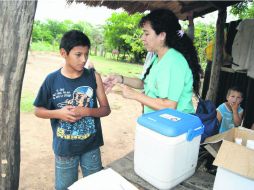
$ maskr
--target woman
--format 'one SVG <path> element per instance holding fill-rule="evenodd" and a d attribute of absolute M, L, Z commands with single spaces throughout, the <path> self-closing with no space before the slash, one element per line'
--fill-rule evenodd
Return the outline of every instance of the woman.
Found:
<path fill-rule="evenodd" d="M 123 96 L 126 98 L 136 100 L 144 105 L 144 113 L 165 108 L 172 108 L 187 113 L 194 113 L 194 108 L 192 102 L 192 96 L 193 90 L 197 95 L 199 91 L 201 67 L 198 62 L 197 53 L 190 38 L 182 31 L 177 17 L 170 10 L 164 9 L 157 9 L 142 18 L 139 25 L 143 30 L 142 40 L 147 51 L 156 53 L 155 54 L 152 59 L 152 64 L 148 69 L 143 79 L 125 77 L 120 75 L 112 75 L 106 78 L 104 84 L 107 92 L 117 83 L 122 83 L 123 91 Z M 140 89 L 144 89 L 144 93 L 135 90 L 132 88 Z"/>

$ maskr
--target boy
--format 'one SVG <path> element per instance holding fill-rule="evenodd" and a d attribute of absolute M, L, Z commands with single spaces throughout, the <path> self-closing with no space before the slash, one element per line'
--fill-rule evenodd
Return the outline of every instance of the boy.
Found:
<path fill-rule="evenodd" d="M 102 167 L 99 147 L 103 145 L 102 132 L 100 122 L 100 117 L 106 116 L 110 114 L 110 109 L 108 101 L 104 91 L 100 75 L 92 69 L 90 70 L 84 68 L 88 58 L 90 46 L 90 41 L 84 33 L 76 30 L 71 30 L 63 35 L 60 45 L 60 54 L 65 60 L 64 66 L 60 69 L 51 73 L 47 76 L 40 89 L 34 103 L 36 116 L 45 119 L 50 119 L 53 133 L 53 148 L 55 156 L 55 190 L 65 190 L 76 181 L 78 180 L 78 165 L 80 164 L 83 176 L 86 176 L 102 169 Z M 99 103 L 99 108 L 97 105 L 97 99 Z"/>
<path fill-rule="evenodd" d="M 240 105 L 240 102 L 241 104 L 243 97 L 242 98 L 242 93 L 237 87 L 233 87 L 228 89 L 226 100 L 228 101 L 220 105 L 217 109 L 217 118 L 220 124 L 219 134 L 220 133 L 222 133 L 234 127 L 240 126 L 242 121 L 243 111 L 243 110 Z"/>

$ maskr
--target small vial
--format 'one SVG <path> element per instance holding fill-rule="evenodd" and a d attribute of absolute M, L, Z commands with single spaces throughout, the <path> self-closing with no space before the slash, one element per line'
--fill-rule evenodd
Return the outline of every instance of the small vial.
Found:
<path fill-rule="evenodd" d="M 235 138 L 235 143 L 241 145 L 242 143 L 242 138 Z"/>

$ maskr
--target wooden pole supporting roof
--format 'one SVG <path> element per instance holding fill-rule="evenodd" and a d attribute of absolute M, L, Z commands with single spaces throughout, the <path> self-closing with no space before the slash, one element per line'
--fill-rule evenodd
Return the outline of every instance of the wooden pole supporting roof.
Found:
<path fill-rule="evenodd" d="M 213 100 L 211 101 L 216 102 L 218 87 L 219 83 L 219 79 L 221 68 L 223 63 L 223 59 L 224 39 L 224 27 L 226 20 L 227 13 L 226 9 L 219 10 L 218 17 L 216 25 L 216 35 L 215 52 L 212 65 L 212 69 L 211 74 L 209 87 L 206 99 Z"/>

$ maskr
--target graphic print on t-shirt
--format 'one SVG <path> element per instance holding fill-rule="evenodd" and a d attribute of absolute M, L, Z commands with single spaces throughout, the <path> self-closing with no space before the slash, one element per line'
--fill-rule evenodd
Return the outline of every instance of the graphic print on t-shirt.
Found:
<path fill-rule="evenodd" d="M 90 117 L 84 117 L 74 123 L 67 122 L 62 120 L 58 123 L 60 124 L 57 129 L 57 135 L 58 137 L 63 139 L 78 140 L 83 140 L 89 137 L 96 132 L 94 120 L 94 118 Z M 83 86 L 76 88 L 73 92 L 72 96 L 71 96 L 69 91 L 64 91 L 66 90 L 62 89 L 57 90 L 57 92 L 53 94 L 53 98 L 56 98 L 62 96 L 66 97 L 70 97 L 70 99 L 66 98 L 64 102 L 58 103 L 57 105 L 60 109 L 68 105 L 86 107 L 92 108 L 93 106 L 93 90 L 91 87 L 87 86 Z"/>

